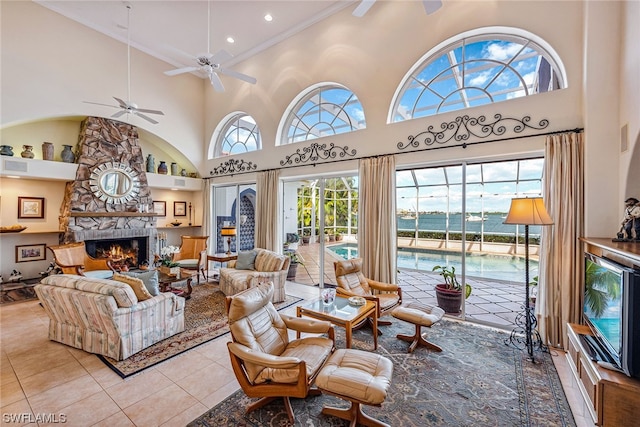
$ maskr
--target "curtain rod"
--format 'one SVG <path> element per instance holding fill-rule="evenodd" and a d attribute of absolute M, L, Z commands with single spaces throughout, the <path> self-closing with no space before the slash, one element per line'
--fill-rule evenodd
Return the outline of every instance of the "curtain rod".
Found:
<path fill-rule="evenodd" d="M 204 177 L 205 180 L 221 177 L 238 175 L 276 170 L 280 170 L 294 168 L 309 166 L 313 166 L 314 167 L 319 164 L 332 164 L 341 162 L 358 160 L 383 157 L 390 155 L 399 155 L 450 148 L 458 147 L 467 148 L 467 146 L 487 143 L 500 142 L 510 140 L 514 140 L 534 137 L 545 136 L 567 133 L 579 133 L 584 131 L 584 128 L 576 128 L 567 130 L 553 131 L 527 135 L 522 135 L 510 137 L 471 142 L 467 142 L 460 144 L 431 147 L 401 152 L 381 154 L 355 158 L 342 159 L 338 159 L 331 162 L 313 163 L 285 166 L 278 168 L 274 168 L 250 171 L 237 172 L 226 175 Z"/>

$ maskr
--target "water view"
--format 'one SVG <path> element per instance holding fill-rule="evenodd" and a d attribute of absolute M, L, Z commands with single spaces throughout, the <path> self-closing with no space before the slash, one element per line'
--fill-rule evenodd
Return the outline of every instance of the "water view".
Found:
<path fill-rule="evenodd" d="M 502 255 L 471 253 L 466 253 L 466 276 L 487 279 L 503 280 L 518 283 L 524 283 L 525 271 L 525 260 L 521 257 Z M 455 267 L 457 272 L 462 272 L 462 253 L 424 249 L 416 249 L 398 248 L 397 268 L 402 268 L 429 271 L 436 265 L 447 265 Z M 345 259 L 355 258 L 358 256 L 356 244 L 348 243 L 326 247 L 328 250 Z M 538 276 L 538 262 L 530 259 L 530 277 Z"/>
<path fill-rule="evenodd" d="M 503 223 L 508 213 L 485 213 L 483 218 L 479 212 L 466 215 L 466 227 L 467 233 L 480 232 L 482 231 L 486 234 L 509 234 L 514 235 L 516 231 L 516 225 L 504 225 Z M 447 215 L 444 213 L 420 213 L 418 216 L 418 229 L 422 231 L 442 231 L 446 230 L 447 222 Z M 415 230 L 416 219 L 415 218 L 415 212 L 410 214 L 399 214 L 397 217 L 398 230 Z M 451 213 L 449 216 L 449 232 L 461 232 L 463 215 L 460 213 Z M 541 226 L 530 226 L 529 230 L 530 236 L 538 236 L 541 231 Z M 524 226 L 520 226 L 518 230 L 521 235 L 524 231 Z"/>

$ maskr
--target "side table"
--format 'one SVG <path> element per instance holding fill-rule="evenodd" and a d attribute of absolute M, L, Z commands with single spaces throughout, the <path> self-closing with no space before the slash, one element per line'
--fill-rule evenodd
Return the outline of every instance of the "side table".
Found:
<path fill-rule="evenodd" d="M 216 253 L 211 255 L 207 255 L 207 279 L 209 279 L 209 261 L 219 262 L 221 267 L 223 263 L 226 263 L 232 260 L 237 260 L 239 254 L 233 252 L 228 254 L 223 252 L 224 253 Z"/>

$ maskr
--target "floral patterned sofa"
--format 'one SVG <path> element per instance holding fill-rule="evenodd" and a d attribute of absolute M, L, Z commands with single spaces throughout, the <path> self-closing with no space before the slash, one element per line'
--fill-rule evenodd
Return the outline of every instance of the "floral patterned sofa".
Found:
<path fill-rule="evenodd" d="M 221 268 L 219 281 L 220 289 L 227 296 L 234 295 L 249 288 L 256 286 L 260 281 L 272 281 L 274 285 L 274 290 L 272 302 L 282 302 L 286 299 L 285 284 L 290 262 L 289 257 L 264 249 L 257 248 L 250 252 L 255 252 L 255 259 L 252 264 L 241 266 L 244 257 L 249 252 L 242 252 L 238 254 L 238 260 L 229 262 L 226 268 Z"/>
<path fill-rule="evenodd" d="M 66 274 L 48 276 L 35 286 L 36 293 L 50 319 L 49 328 L 49 339 L 92 353 L 96 353 L 118 360 L 122 360 L 159 341 L 184 330 L 184 299 L 171 293 L 159 293 L 155 296 L 148 294 L 145 300 L 140 300 L 136 294 L 139 290 L 126 283 L 108 279 L 102 279 Z"/>

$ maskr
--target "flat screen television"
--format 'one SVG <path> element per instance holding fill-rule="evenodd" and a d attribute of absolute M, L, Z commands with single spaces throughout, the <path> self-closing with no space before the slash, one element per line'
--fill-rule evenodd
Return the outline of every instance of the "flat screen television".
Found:
<path fill-rule="evenodd" d="M 630 268 L 606 258 L 587 253 L 585 253 L 585 281 L 583 315 L 586 324 L 590 327 L 594 334 L 599 347 L 598 351 L 604 351 L 607 356 L 603 360 L 609 363 L 629 376 L 640 378 L 640 270 Z"/>

